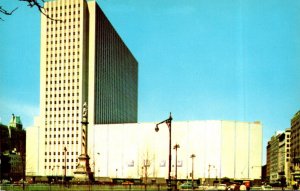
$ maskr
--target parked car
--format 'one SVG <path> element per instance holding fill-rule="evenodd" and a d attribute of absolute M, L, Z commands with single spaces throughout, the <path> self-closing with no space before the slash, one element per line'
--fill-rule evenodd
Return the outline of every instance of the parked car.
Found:
<path fill-rule="evenodd" d="M 5 179 L 3 179 L 2 182 L 2 184 L 10 184 L 10 181 Z"/>
<path fill-rule="evenodd" d="M 180 189 L 192 189 L 192 182 L 187 181 L 187 182 L 184 183 L 180 185 Z"/>
<path fill-rule="evenodd" d="M 220 184 L 217 186 L 217 190 L 227 190 L 227 185 L 225 184 Z"/>
<path fill-rule="evenodd" d="M 261 186 L 261 189 L 264 190 L 273 190 L 272 187 L 273 186 L 268 185 L 265 185 Z"/>
<path fill-rule="evenodd" d="M 198 185 L 196 181 L 194 181 L 194 185 L 192 187 L 192 182 L 191 181 L 188 181 L 184 182 L 185 183 L 179 185 L 178 188 L 181 189 L 188 189 L 197 188 L 198 190 Z"/>
<path fill-rule="evenodd" d="M 129 181 L 125 181 L 121 183 L 123 184 L 121 185 L 132 185 L 134 183 Z"/>

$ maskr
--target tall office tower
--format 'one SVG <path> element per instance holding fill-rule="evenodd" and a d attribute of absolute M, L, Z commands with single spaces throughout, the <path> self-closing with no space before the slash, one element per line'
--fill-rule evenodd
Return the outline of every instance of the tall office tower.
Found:
<path fill-rule="evenodd" d="M 83 141 L 86 136 L 87 132 L 81 130 L 82 108 L 85 102 L 88 106 L 88 119 L 89 125 L 119 123 L 137 122 L 137 80 L 138 66 L 137 62 L 110 23 L 95 1 L 75 0 L 55 0 L 45 2 L 44 7 L 51 19 L 41 16 L 41 69 L 40 73 L 41 77 L 40 94 L 41 133 L 44 145 L 39 151 L 39 166 L 44 169 L 39 174 L 46 175 L 63 175 L 66 167 L 66 176 L 72 176 L 78 161 L 78 157 L 81 153 L 81 144 L 87 144 Z"/>
<path fill-rule="evenodd" d="M 89 112 L 89 122 L 95 124 L 135 123 L 137 122 L 137 102 L 138 64 L 133 56 L 121 39 L 95 1 L 88 1 L 89 19 L 89 83 L 89 110 L 94 112 Z"/>

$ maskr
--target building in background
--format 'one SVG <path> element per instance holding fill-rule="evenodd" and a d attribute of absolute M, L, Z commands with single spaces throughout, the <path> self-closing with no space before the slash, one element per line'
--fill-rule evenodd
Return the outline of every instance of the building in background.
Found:
<path fill-rule="evenodd" d="M 26 145 L 26 133 L 24 129 L 21 121 L 20 116 L 16 116 L 13 114 L 11 119 L 8 125 L 0 124 L 0 144 L 1 142 L 0 151 L 1 157 L 0 170 L 1 168 L 0 175 L 0 180 L 4 179 L 13 181 L 17 181 L 25 177 Z"/>
<path fill-rule="evenodd" d="M 278 180 L 280 185 L 284 178 L 288 184 L 290 184 L 292 179 L 291 180 L 290 163 L 290 139 L 291 129 L 289 128 L 287 128 L 284 133 L 283 133 L 278 137 L 279 141 L 278 152 Z"/>
<path fill-rule="evenodd" d="M 35 180 L 35 178 L 45 176 L 41 174 L 38 172 L 42 171 L 39 169 L 43 167 L 38 166 L 41 164 L 39 157 L 45 152 L 44 150 L 44 145 L 43 147 L 44 139 L 41 138 L 40 118 L 39 117 L 35 117 L 34 121 L 34 125 L 26 128 L 27 137 L 26 138 L 26 153 L 27 157 L 26 164 L 26 177 L 33 178 L 31 179 Z"/>
<path fill-rule="evenodd" d="M 267 164 L 266 164 L 262 166 L 262 173 L 261 178 L 262 184 L 263 184 L 269 181 L 269 179 L 267 177 Z"/>
<path fill-rule="evenodd" d="M 286 179 L 287 184 L 289 184 L 290 185 L 292 181 L 291 168 L 292 167 L 291 164 L 292 164 L 291 161 L 291 129 L 289 128 L 288 127 L 285 131 L 285 146 L 284 153 L 285 157 L 284 168 L 284 175 Z"/>
<path fill-rule="evenodd" d="M 71 1 L 56 0 L 45 2 L 44 7 L 46 12 L 52 19 L 41 16 L 41 54 L 40 87 L 40 115 L 39 134 L 34 137 L 39 139 L 39 172 L 33 172 L 42 175 L 53 175 L 53 169 L 57 169 L 57 174 L 61 174 L 66 170 L 66 175 L 71 176 L 76 168 L 78 157 L 81 153 L 81 144 L 87 144 L 83 141 L 88 133 L 81 129 L 82 110 L 85 102 L 88 106 L 88 121 L 90 126 L 96 124 L 127 123 L 137 123 L 137 96 L 138 64 L 133 56 L 95 1 L 77 0 Z"/>
<path fill-rule="evenodd" d="M 0 123 L 0 150 L 1 153 L 10 149 L 9 130 L 9 128 L 5 125 Z"/>
<path fill-rule="evenodd" d="M 9 160 L 10 160 L 7 154 L 9 151 L 10 147 L 9 142 L 10 144 L 9 137 L 9 131 L 7 126 L 3 124 L 0 124 L 0 158 L 1 161 L 0 166 L 0 181 L 2 182 L 3 179 L 10 179 L 9 172 L 10 174 L 10 165 Z"/>
<path fill-rule="evenodd" d="M 290 163 L 291 159 L 290 158 L 290 137 L 291 131 L 289 128 L 284 131 L 278 131 L 275 135 L 271 137 L 270 141 L 268 141 L 267 150 L 267 175 L 268 179 L 267 181 L 271 184 L 278 184 L 278 185 L 285 180 L 289 185 L 291 181 Z"/>
<path fill-rule="evenodd" d="M 299 182 L 300 180 L 300 111 L 298 111 L 293 117 L 291 120 L 291 156 L 292 168 L 291 166 L 292 175 L 294 180 Z"/>

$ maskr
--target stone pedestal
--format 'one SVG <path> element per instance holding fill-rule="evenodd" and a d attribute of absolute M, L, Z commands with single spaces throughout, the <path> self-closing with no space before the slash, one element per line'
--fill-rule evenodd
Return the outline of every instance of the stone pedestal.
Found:
<path fill-rule="evenodd" d="M 91 178 L 91 170 L 89 164 L 89 156 L 84 154 L 81 154 L 78 158 L 78 164 L 76 168 L 76 171 L 74 171 L 74 175 L 75 181 L 81 181 L 79 182 L 89 181 Z"/>

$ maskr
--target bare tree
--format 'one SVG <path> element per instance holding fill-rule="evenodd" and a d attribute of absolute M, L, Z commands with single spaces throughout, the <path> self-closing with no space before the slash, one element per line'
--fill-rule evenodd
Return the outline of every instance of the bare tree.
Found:
<path fill-rule="evenodd" d="M 16 11 L 18 7 L 17 7 L 11 11 L 8 11 L 1 6 L 0 7 L 0 13 L 4 14 L 5 15 L 12 15 L 14 11 Z M 5 21 L 1 18 L 0 16 L 0 20 Z"/>
<path fill-rule="evenodd" d="M 18 1 L 27 3 L 27 7 L 28 6 L 31 8 L 37 8 L 40 13 L 41 13 L 49 19 L 57 21 L 61 21 L 60 22 L 63 20 L 56 19 L 49 16 L 45 10 L 43 6 L 43 5 L 45 1 L 46 0 L 18 0 Z M 10 11 L 6 9 L 1 6 L 0 7 L 0 13 L 4 14 L 5 15 L 11 15 L 19 8 L 17 7 Z M 4 21 L 1 16 L 0 19 L 0 20 Z"/>
<path fill-rule="evenodd" d="M 155 173 L 153 167 L 153 172 L 150 171 L 152 170 L 148 169 L 152 166 L 154 167 L 156 165 L 152 164 L 154 163 L 154 158 L 155 158 L 153 154 L 149 152 L 148 148 L 143 155 L 142 157 L 141 166 L 142 166 L 140 170 L 141 170 L 142 178 L 141 176 L 142 181 L 144 184 L 145 191 L 147 190 L 147 185 L 149 181 L 148 178 L 152 176 L 153 177 Z"/>

